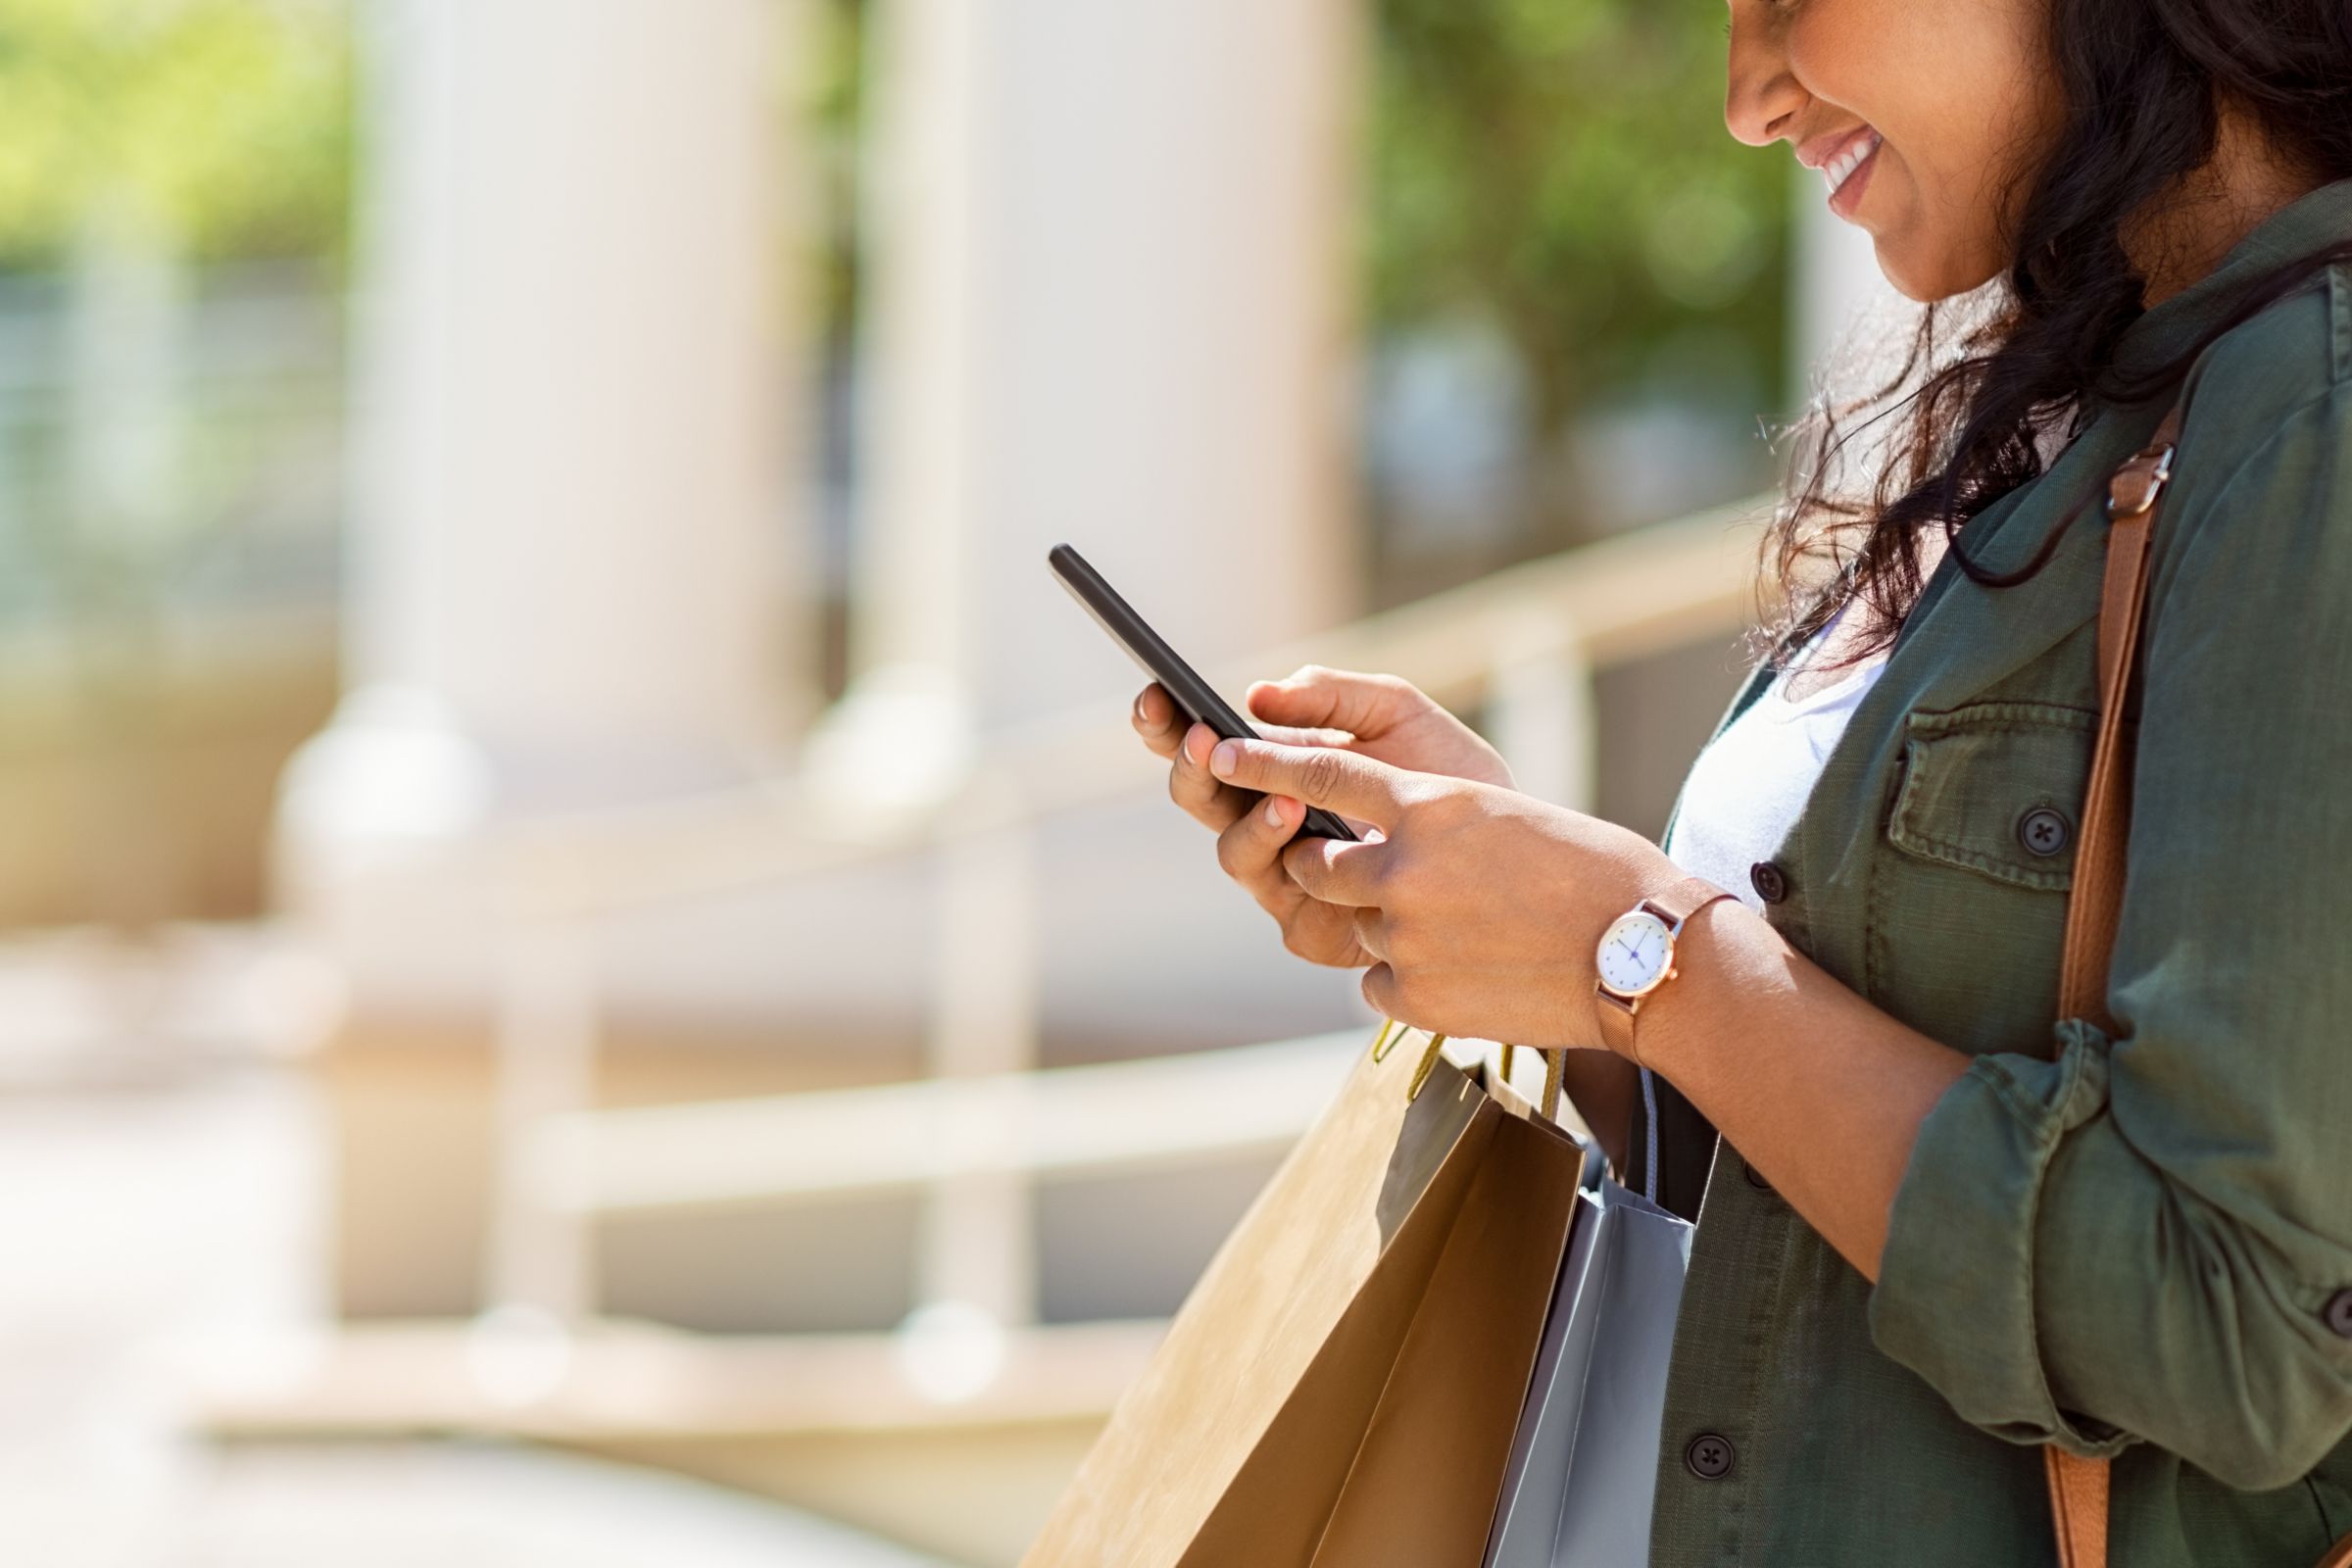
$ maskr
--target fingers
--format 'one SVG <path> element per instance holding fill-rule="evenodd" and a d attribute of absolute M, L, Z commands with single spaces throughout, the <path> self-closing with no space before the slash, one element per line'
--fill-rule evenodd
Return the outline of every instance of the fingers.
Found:
<path fill-rule="evenodd" d="M 1213 830 L 1223 831 L 1257 804 L 1254 793 L 1220 782 L 1210 772 L 1206 763 L 1218 736 L 1204 723 L 1193 723 L 1183 731 L 1173 757 L 1168 782 L 1169 797 L 1186 812 Z"/>
<path fill-rule="evenodd" d="M 1219 834 L 1216 859 L 1226 874 L 1249 890 L 1278 920 L 1286 921 L 1306 896 L 1284 868 L 1283 849 L 1303 818 L 1303 808 L 1296 800 L 1270 795 L 1241 812 Z"/>
<path fill-rule="evenodd" d="M 1263 795 L 1217 781 L 1205 765 L 1216 737 L 1206 725 L 1186 721 L 1156 681 L 1140 692 L 1131 710 L 1131 723 L 1156 754 L 1170 759 L 1170 795 L 1191 813 L 1219 832 L 1217 855 L 1220 865 L 1278 921 L 1287 950 L 1314 963 L 1345 967 L 1358 966 L 1365 958 L 1355 937 L 1354 910 L 1310 899 L 1285 868 L 1281 853 L 1297 834 L 1306 809 L 1297 799 L 1281 794 Z M 1343 733 L 1332 744 L 1345 745 L 1353 739 Z"/>
<path fill-rule="evenodd" d="M 1189 721 L 1185 720 L 1164 688 L 1155 681 L 1143 688 L 1130 711 L 1131 724 L 1158 756 L 1172 759 Z M 1352 732 L 1339 728 L 1266 722 L 1256 726 L 1265 737 L 1287 744 L 1346 746 L 1357 739 Z"/>
<path fill-rule="evenodd" d="M 1131 710 L 1131 723 L 1154 753 L 1164 758 L 1174 758 L 1185 727 L 1172 700 L 1163 688 L 1155 681 L 1143 688 Z"/>
<path fill-rule="evenodd" d="M 1330 748 L 1288 746 L 1266 741 L 1226 740 L 1216 744 L 1208 764 L 1213 775 L 1239 788 L 1288 795 L 1367 822 L 1391 827 L 1405 800 L 1410 774 L 1353 752 Z"/>
<path fill-rule="evenodd" d="M 1161 684 L 1153 681 L 1141 690 L 1130 710 L 1130 722 L 1152 751 L 1173 763 L 1169 784 L 1170 798 L 1210 828 L 1222 830 L 1254 804 L 1255 792 L 1221 784 L 1205 770 L 1205 758 L 1218 737 L 1207 726 L 1185 718 Z M 1266 734 L 1282 743 L 1303 746 L 1348 746 L 1355 737 L 1344 731 L 1265 725 Z"/>
<path fill-rule="evenodd" d="M 1131 724 L 1155 754 L 1170 760 L 1169 792 L 1171 799 L 1197 819 L 1213 829 L 1222 830 L 1253 803 L 1251 793 L 1221 784 L 1206 771 L 1205 760 L 1217 737 L 1206 725 L 1187 719 L 1161 685 L 1152 681 L 1140 692 L 1130 711 Z"/>
<path fill-rule="evenodd" d="M 1283 848 L 1281 857 L 1285 873 L 1307 895 L 1330 905 L 1359 908 L 1375 908 L 1383 903 L 1379 886 L 1387 856 L 1382 842 L 1348 842 L 1315 837 L 1296 839 Z"/>
<path fill-rule="evenodd" d="M 1252 725 L 1263 738 L 1282 744 L 1299 746 L 1345 747 L 1354 745 L 1358 737 L 1350 731 L 1334 727 L 1318 727 L 1279 724 L 1259 720 Z"/>
<path fill-rule="evenodd" d="M 1374 736 L 1395 725 L 1401 710 L 1420 697 L 1418 690 L 1400 677 L 1333 669 L 1309 663 L 1282 680 L 1253 682 L 1244 696 L 1251 713 L 1287 726 L 1337 728 L 1355 736 Z"/>

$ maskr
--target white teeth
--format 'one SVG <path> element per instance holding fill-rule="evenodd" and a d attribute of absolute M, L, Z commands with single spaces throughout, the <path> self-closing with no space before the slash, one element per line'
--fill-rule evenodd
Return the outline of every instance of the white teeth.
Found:
<path fill-rule="evenodd" d="M 1882 139 L 1876 131 L 1867 131 L 1845 151 L 1822 167 L 1822 171 L 1828 182 L 1831 193 L 1835 193 L 1881 143 Z"/>

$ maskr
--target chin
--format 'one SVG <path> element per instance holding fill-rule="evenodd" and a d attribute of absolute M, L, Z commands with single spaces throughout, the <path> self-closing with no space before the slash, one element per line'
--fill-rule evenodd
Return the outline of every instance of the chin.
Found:
<path fill-rule="evenodd" d="M 1952 263 L 1953 251 L 1940 247 L 1917 247 L 1897 245 L 1881 236 L 1874 236 L 1875 253 L 1882 272 L 1898 293 L 1915 302 L 1929 304 L 1968 293 L 1987 282 L 2002 270 L 1997 263 L 1956 268 Z"/>

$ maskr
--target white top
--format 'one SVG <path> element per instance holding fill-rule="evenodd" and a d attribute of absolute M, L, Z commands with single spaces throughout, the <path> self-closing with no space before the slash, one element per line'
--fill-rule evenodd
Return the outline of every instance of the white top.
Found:
<path fill-rule="evenodd" d="M 1673 825 L 1662 848 L 1676 866 L 1735 895 L 1760 913 L 1765 906 L 1749 875 L 1755 863 L 1770 858 L 1787 839 L 1851 713 L 1885 667 L 1886 651 L 1831 677 L 1825 686 L 1806 680 L 1803 696 L 1789 697 L 1790 679 L 1816 658 L 1844 617 L 1851 601 L 1837 612 L 1725 729 L 1702 749 L 1687 776 Z M 1657 1111 L 1654 1080 L 1645 1068 L 1642 1075 L 1648 1132 L 1645 1170 L 1648 1199 L 1658 1200 Z"/>
<path fill-rule="evenodd" d="M 1822 628 L 1755 700 L 1699 753 L 1687 777 L 1673 827 L 1662 849 L 1679 867 L 1732 893 L 1761 912 L 1764 903 L 1751 886 L 1750 867 L 1774 855 L 1791 829 L 1850 715 L 1885 666 L 1885 651 L 1792 700 L 1788 694 L 1792 674 L 1813 661 L 1846 615 L 1850 601 Z"/>

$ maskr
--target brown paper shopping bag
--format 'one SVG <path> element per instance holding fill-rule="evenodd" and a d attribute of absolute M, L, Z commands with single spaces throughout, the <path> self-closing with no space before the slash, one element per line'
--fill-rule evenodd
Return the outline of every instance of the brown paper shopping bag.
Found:
<path fill-rule="evenodd" d="M 1576 1205 L 1584 1149 L 1515 1096 L 1438 1057 L 1436 1038 L 1386 1029 L 1217 1253 L 1023 1562 L 1032 1568 L 1478 1568 Z"/>

